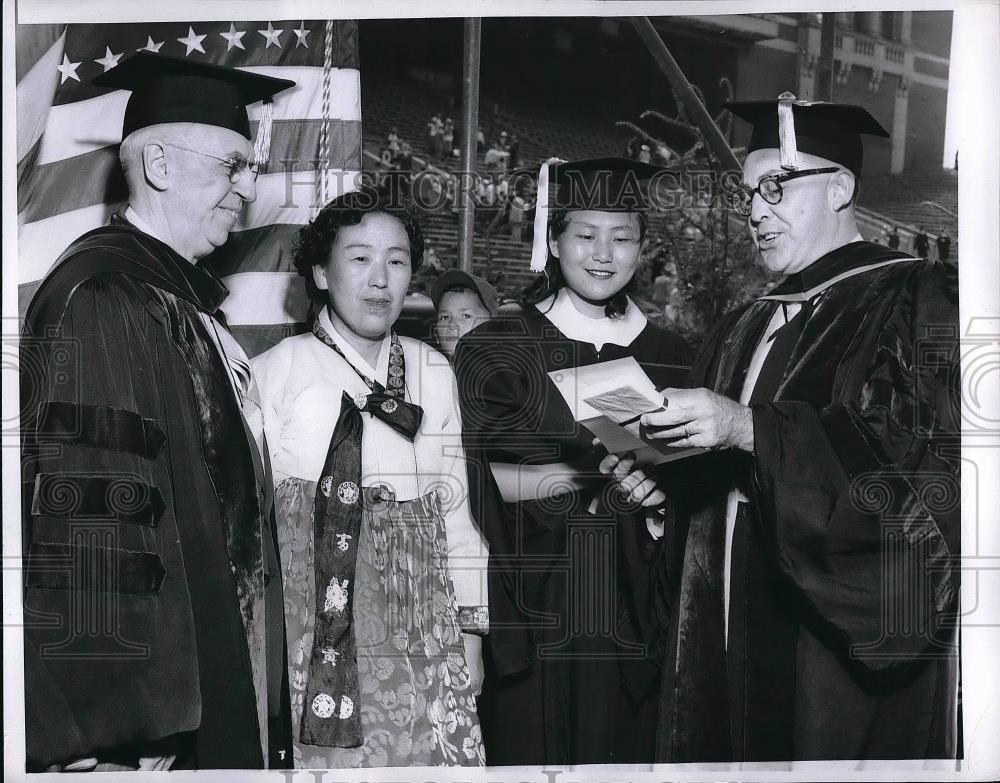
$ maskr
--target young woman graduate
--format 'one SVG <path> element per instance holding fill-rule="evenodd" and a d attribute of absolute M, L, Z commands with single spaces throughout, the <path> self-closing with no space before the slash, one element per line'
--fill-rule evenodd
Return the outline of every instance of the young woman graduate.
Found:
<path fill-rule="evenodd" d="M 391 328 L 400 313 L 412 271 L 422 260 L 424 238 L 411 212 L 383 190 L 366 187 L 331 201 L 301 233 L 294 261 L 313 292 L 319 289 L 327 301 L 308 333 L 287 339 L 255 359 L 275 480 L 275 505 L 284 584 L 296 768 L 428 765 L 483 765 L 484 749 L 475 706 L 482 679 L 480 632 L 487 626 L 482 580 L 486 548 L 470 517 L 454 378 L 447 359 L 424 343 L 396 335 Z"/>
<path fill-rule="evenodd" d="M 479 326 L 459 342 L 456 358 L 473 513 L 490 544 L 490 631 L 486 683 L 480 709 L 491 764 L 645 763 L 653 760 L 658 671 L 653 625 L 653 568 L 659 544 L 645 517 L 664 496 L 654 497 L 651 480 L 635 486 L 631 496 L 623 498 L 616 483 L 600 476 L 592 437 L 574 418 L 548 373 L 627 357 L 658 365 L 688 365 L 691 355 L 683 339 L 650 323 L 627 293 L 634 287 L 646 225 L 647 194 L 642 183 L 659 169 L 634 161 L 612 158 L 544 166 L 539 176 L 539 197 L 532 268 L 545 273 L 526 293 L 521 314 Z M 558 185 L 548 228 L 548 174 Z"/>

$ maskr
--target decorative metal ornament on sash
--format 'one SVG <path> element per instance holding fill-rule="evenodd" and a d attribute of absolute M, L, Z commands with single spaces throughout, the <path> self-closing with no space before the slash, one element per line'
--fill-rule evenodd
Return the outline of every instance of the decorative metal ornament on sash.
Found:
<path fill-rule="evenodd" d="M 345 391 L 342 396 L 340 414 L 332 436 L 316 491 L 314 523 L 316 604 L 315 632 L 309 665 L 300 737 L 301 742 L 326 747 L 356 747 L 364 742 L 361 724 L 356 644 L 352 609 L 362 516 L 363 493 L 361 488 L 363 412 L 372 414 L 412 442 L 418 432 L 423 414 L 422 408 L 405 400 L 405 366 L 402 346 L 394 332 L 391 338 L 387 388 L 366 376 L 351 363 L 317 320 L 313 325 L 313 334 L 338 354 L 366 384 L 371 393 L 352 396 Z"/>

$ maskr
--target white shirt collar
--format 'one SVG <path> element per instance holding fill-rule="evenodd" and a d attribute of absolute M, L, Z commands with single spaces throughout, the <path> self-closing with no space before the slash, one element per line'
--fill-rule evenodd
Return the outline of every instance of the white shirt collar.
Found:
<path fill-rule="evenodd" d="M 391 333 L 387 333 L 383 340 L 376 366 L 372 367 L 341 335 L 329 316 L 328 307 L 324 307 L 318 316 L 320 324 L 351 364 L 371 379 L 385 386 L 388 381 L 388 369 L 391 339 Z"/>
<path fill-rule="evenodd" d="M 124 216 L 127 221 L 136 228 L 150 236 L 164 243 L 169 245 L 164 238 L 157 233 L 149 224 L 149 223 L 139 216 L 133 208 L 129 205 L 124 212 Z"/>
<path fill-rule="evenodd" d="M 548 297 L 537 304 L 536 308 L 568 338 L 593 344 L 597 350 L 601 350 L 606 342 L 628 347 L 648 324 L 646 317 L 630 298 L 626 297 L 627 305 L 625 315 L 619 319 L 606 317 L 593 319 L 582 314 L 574 305 L 568 292 L 563 288 L 556 295 Z"/>

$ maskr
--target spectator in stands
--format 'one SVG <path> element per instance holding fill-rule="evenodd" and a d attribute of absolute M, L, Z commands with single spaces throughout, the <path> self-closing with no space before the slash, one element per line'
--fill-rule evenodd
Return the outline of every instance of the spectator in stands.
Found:
<path fill-rule="evenodd" d="M 486 143 L 484 131 L 481 128 L 477 130 L 477 141 L 476 146 L 478 154 L 483 154 L 486 150 Z"/>
<path fill-rule="evenodd" d="M 386 144 L 387 148 L 394 154 L 398 152 L 400 148 L 400 140 L 397 129 L 396 127 L 392 127 L 387 135 Z"/>
<path fill-rule="evenodd" d="M 499 138 L 487 152 L 484 159 L 487 170 L 500 173 L 505 173 L 507 169 L 507 161 L 509 158 L 509 152 Z"/>
<path fill-rule="evenodd" d="M 920 258 L 927 258 L 929 254 L 929 238 L 923 225 L 921 225 L 914 239 L 914 255 Z"/>
<path fill-rule="evenodd" d="M 952 240 L 946 227 L 942 227 L 940 232 L 937 238 L 936 243 L 938 254 L 938 260 L 945 263 L 949 262 Z"/>
<path fill-rule="evenodd" d="M 435 249 L 432 247 L 427 247 L 425 251 L 424 260 L 424 265 L 427 269 L 439 274 L 444 273 L 447 269 L 438 256 Z"/>
<path fill-rule="evenodd" d="M 447 118 L 444 122 L 441 137 L 441 141 L 442 149 L 441 156 L 445 158 L 449 158 L 453 156 L 455 150 L 454 141 L 455 134 L 454 129 L 454 123 L 451 118 Z"/>
<path fill-rule="evenodd" d="M 401 142 L 399 152 L 393 160 L 399 170 L 405 172 L 408 176 L 412 171 L 413 161 L 411 144 L 405 140 Z"/>
<path fill-rule="evenodd" d="M 487 177 L 477 177 L 474 193 L 475 198 L 478 206 L 485 206 L 486 202 L 486 187 Z"/>
<path fill-rule="evenodd" d="M 509 208 L 508 221 L 510 226 L 512 239 L 518 242 L 523 241 L 525 228 L 529 223 L 535 207 L 534 197 L 527 186 L 521 186 L 513 198 L 509 200 Z"/>
<path fill-rule="evenodd" d="M 424 252 L 424 259 L 422 265 L 414 272 L 411 282 L 410 291 L 419 292 L 429 296 L 434 282 L 439 276 L 448 271 L 448 267 L 442 262 L 434 248 L 428 246 Z"/>
<path fill-rule="evenodd" d="M 434 158 L 439 158 L 441 155 L 442 141 L 441 137 L 443 132 L 444 126 L 439 116 L 435 114 L 427 124 L 428 132 L 428 147 L 430 155 Z"/>
<path fill-rule="evenodd" d="M 435 334 L 436 342 L 444 354 L 453 359 L 458 340 L 475 327 L 489 320 L 497 314 L 498 296 L 496 289 L 483 278 L 455 269 L 442 274 L 434 283 L 431 290 L 431 298 L 436 311 Z"/>
<path fill-rule="evenodd" d="M 511 135 L 508 147 L 508 155 L 507 166 L 509 170 L 516 170 L 519 164 L 520 158 L 520 143 L 517 133 Z"/>
<path fill-rule="evenodd" d="M 898 250 L 900 245 L 900 237 L 897 226 L 892 226 L 891 230 L 888 236 L 887 246 L 891 249 Z"/>

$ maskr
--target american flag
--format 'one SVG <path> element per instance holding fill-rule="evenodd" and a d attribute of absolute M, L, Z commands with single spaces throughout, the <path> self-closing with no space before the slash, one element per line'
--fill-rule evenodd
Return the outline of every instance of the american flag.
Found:
<path fill-rule="evenodd" d="M 41 25 L 16 26 L 19 284 L 19 303 L 22 314 L 38 282 L 65 248 L 81 234 L 105 223 L 111 214 L 126 207 L 127 193 L 117 156 L 127 92 L 94 87 L 90 80 L 142 49 L 295 80 L 296 86 L 276 96 L 268 165 L 257 179 L 257 200 L 246 207 L 227 244 L 203 261 L 224 277 L 232 292 L 225 309 L 238 338 L 274 340 L 266 325 L 288 330 L 305 316 L 306 297 L 290 263 L 293 236 L 323 203 L 348 188 L 361 164 L 361 117 L 357 25 L 355 21 L 264 21 Z M 260 106 L 250 106 L 251 133 L 255 135 Z"/>

